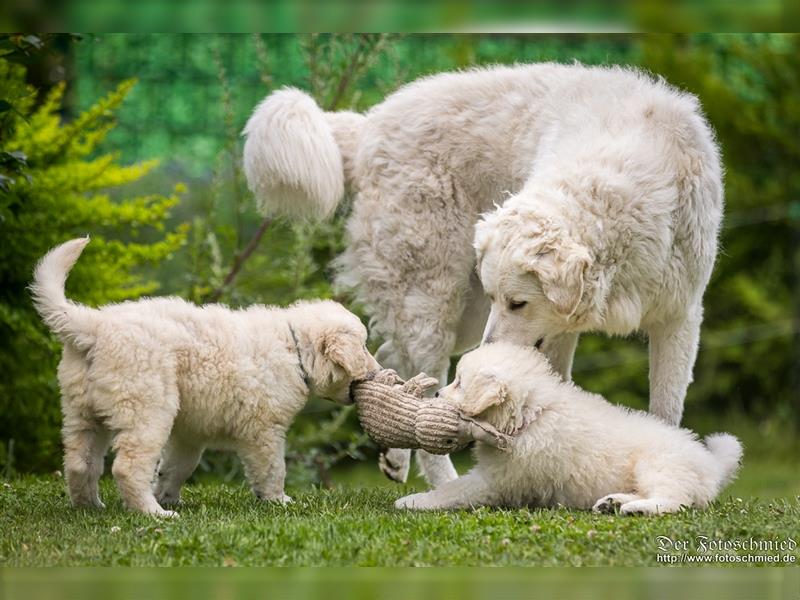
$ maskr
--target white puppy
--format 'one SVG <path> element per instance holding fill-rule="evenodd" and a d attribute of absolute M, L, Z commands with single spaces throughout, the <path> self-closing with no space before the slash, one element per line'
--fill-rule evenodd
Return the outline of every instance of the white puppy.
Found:
<path fill-rule="evenodd" d="M 57 334 L 64 346 L 58 374 L 62 397 L 65 476 L 73 505 L 103 506 L 97 490 L 106 451 L 111 445 L 117 453 L 111 469 L 127 508 L 164 516 L 177 514 L 160 506 L 178 502 L 180 487 L 194 470 L 205 447 L 232 448 L 239 454 L 252 489 L 262 500 L 291 501 L 284 493 L 284 449 L 286 430 L 312 394 L 341 403 L 348 403 L 350 382 L 380 367 L 366 349 L 367 331 L 357 317 L 333 301 L 300 302 L 286 309 L 258 306 L 236 311 L 221 305 L 196 306 L 177 298 L 156 298 L 92 308 L 70 302 L 63 293 L 66 276 L 89 240 L 75 239 L 51 250 L 37 266 L 32 289 L 35 305 L 47 325 Z M 163 455 L 154 492 L 150 483 L 163 449 Z"/>
<path fill-rule="evenodd" d="M 461 407 L 467 415 L 478 416 L 514 438 L 508 453 L 480 443 L 476 446 L 477 465 L 468 474 L 426 493 L 413 494 L 396 501 L 396 508 L 425 509 L 450 509 L 483 506 L 561 506 L 605 512 L 619 509 L 622 514 L 658 514 L 678 511 L 683 507 L 706 507 L 735 475 L 743 451 L 737 439 L 729 434 L 713 434 L 701 442 L 692 431 L 671 427 L 652 415 L 614 405 L 563 380 L 553 372 L 545 356 L 534 350 L 503 343 L 485 345 L 461 358 L 454 382 L 438 393 Z"/>

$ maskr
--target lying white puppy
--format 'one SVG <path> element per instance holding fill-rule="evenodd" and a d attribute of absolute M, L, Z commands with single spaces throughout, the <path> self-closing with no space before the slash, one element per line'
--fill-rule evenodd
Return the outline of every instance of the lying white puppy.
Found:
<path fill-rule="evenodd" d="M 397 501 L 396 508 L 425 509 L 450 509 L 483 506 L 563 506 L 602 512 L 618 510 L 623 514 L 657 514 L 675 512 L 684 507 L 706 507 L 735 475 L 743 451 L 740 442 L 730 434 L 713 434 L 701 442 L 691 431 L 671 427 L 655 416 L 614 405 L 563 380 L 553 372 L 545 357 L 535 350 L 502 343 L 485 345 L 461 358 L 454 382 L 438 393 L 461 407 L 467 415 L 478 416 L 514 438 L 509 453 L 478 443 L 476 449 L 477 464 L 468 474 L 428 492 L 410 495 Z"/>
<path fill-rule="evenodd" d="M 205 447 L 232 448 L 239 454 L 254 492 L 263 500 L 291 501 L 284 493 L 284 448 L 286 431 L 311 394 L 342 403 L 348 402 L 350 382 L 380 367 L 366 349 L 367 331 L 357 317 L 333 301 L 299 302 L 286 309 L 257 306 L 235 311 L 220 305 L 197 306 L 176 298 L 157 298 L 116 304 L 94 309 L 68 301 L 63 293 L 66 276 L 89 240 L 75 239 L 51 250 L 37 266 L 32 291 L 35 304 L 45 323 L 57 334 L 64 346 L 58 374 L 62 397 L 65 476 L 73 505 L 103 506 L 98 491 L 104 456 L 110 445 L 117 452 L 111 469 L 124 501 L 129 509 L 165 516 L 176 515 L 159 505 L 177 503 L 181 485 L 193 472 Z M 164 449 L 154 494 L 150 483 Z"/>

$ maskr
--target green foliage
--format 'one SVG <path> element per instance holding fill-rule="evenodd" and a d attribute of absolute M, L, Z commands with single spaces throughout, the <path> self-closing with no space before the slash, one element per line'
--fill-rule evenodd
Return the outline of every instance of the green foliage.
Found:
<path fill-rule="evenodd" d="M 167 231 L 164 224 L 170 209 L 178 202 L 181 185 L 169 196 L 145 195 L 115 201 L 108 193 L 140 179 L 156 166 L 155 160 L 122 167 L 114 154 L 92 154 L 113 126 L 113 114 L 135 82 L 127 80 L 69 123 L 58 117 L 63 103 L 64 85 L 56 85 L 42 99 L 24 80 L 25 70 L 20 66 L 0 58 L 0 77 L 3 100 L 13 108 L 2 113 L 2 153 L 20 158 L 14 166 L 2 165 L 3 189 L 0 198 L 0 332 L 0 372 L 6 374 L 0 381 L 0 444 L 0 465 L 5 471 L 54 469 L 60 464 L 58 391 L 54 373 L 59 349 L 53 337 L 45 330 L 32 306 L 27 289 L 35 263 L 51 246 L 90 232 L 93 239 L 69 280 L 68 294 L 76 300 L 92 304 L 124 300 L 155 291 L 159 283 L 139 271 L 142 266 L 166 260 L 181 246 L 186 235 L 185 225 Z"/>

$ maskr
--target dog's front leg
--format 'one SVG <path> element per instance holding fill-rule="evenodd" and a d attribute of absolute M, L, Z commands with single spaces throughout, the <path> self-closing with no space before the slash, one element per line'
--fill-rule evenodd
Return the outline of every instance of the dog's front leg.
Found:
<path fill-rule="evenodd" d="M 658 416 L 668 423 L 676 426 L 680 424 L 683 411 L 685 397 L 688 386 L 692 380 L 692 373 L 697 353 L 701 320 L 701 315 L 694 318 L 690 317 L 679 323 L 660 326 L 649 331 L 650 389 L 650 412 Z"/>
<path fill-rule="evenodd" d="M 546 338 L 542 346 L 542 352 L 546 355 L 554 370 L 566 381 L 571 381 L 571 375 L 573 360 L 579 337 L 578 333 L 567 332 Z"/>
<path fill-rule="evenodd" d="M 241 444 L 239 454 L 244 465 L 246 477 L 253 491 L 259 499 L 267 501 L 276 501 L 284 504 L 292 502 L 292 498 L 284 493 L 284 484 L 286 471 L 285 464 L 285 430 L 277 429 L 267 432 L 257 441 Z"/>
<path fill-rule="evenodd" d="M 447 482 L 428 492 L 412 494 L 399 499 L 395 503 L 395 509 L 425 510 L 471 508 L 492 504 L 492 491 L 490 486 L 479 473 L 473 471 L 463 476 Z"/>

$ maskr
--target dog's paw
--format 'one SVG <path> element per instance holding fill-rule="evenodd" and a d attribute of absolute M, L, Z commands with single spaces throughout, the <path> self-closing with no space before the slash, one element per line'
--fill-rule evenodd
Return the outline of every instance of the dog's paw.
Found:
<path fill-rule="evenodd" d="M 262 501 L 274 503 L 282 505 L 286 505 L 294 502 L 292 498 L 286 494 L 282 493 L 278 495 L 265 495 L 257 493 L 257 497 Z"/>
<path fill-rule="evenodd" d="M 605 496 L 599 499 L 592 508 L 593 512 L 598 513 L 613 514 L 619 512 L 622 505 L 639 499 L 639 497 L 633 494 L 621 493 L 616 493 Z"/>
<path fill-rule="evenodd" d="M 175 511 L 163 509 L 159 510 L 155 510 L 149 511 L 149 514 L 155 517 L 162 518 L 179 518 L 179 513 Z"/>
<path fill-rule="evenodd" d="M 398 483 L 405 483 L 407 479 L 410 467 L 410 451 L 403 449 L 391 449 L 380 453 L 378 463 L 380 469 L 386 477 Z"/>

